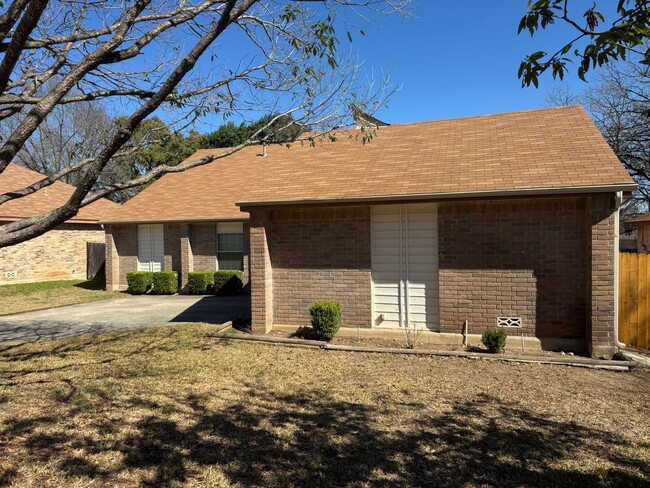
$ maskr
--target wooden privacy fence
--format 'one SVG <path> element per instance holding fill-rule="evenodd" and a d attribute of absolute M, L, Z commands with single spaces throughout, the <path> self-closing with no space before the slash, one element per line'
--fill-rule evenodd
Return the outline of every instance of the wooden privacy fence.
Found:
<path fill-rule="evenodd" d="M 92 280 L 96 278 L 105 262 L 105 243 L 87 242 L 87 279 Z"/>
<path fill-rule="evenodd" d="M 619 268 L 619 306 L 618 329 L 619 341 L 629 346 L 650 349 L 650 301 L 649 297 L 650 273 L 650 254 L 620 253 Z"/>

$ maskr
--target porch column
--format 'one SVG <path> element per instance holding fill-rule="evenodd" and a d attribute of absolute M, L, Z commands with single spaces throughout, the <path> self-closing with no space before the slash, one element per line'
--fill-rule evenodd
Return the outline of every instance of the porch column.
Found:
<path fill-rule="evenodd" d="M 105 254 L 106 252 L 105 265 L 106 289 L 108 291 L 118 291 L 120 284 L 120 271 L 119 266 L 120 260 L 117 251 L 113 234 L 114 228 L 112 225 L 105 225 Z"/>
<path fill-rule="evenodd" d="M 251 274 L 250 278 L 251 288 L 251 305 L 252 333 L 257 334 L 266 334 L 273 328 L 273 287 L 272 268 L 268 244 L 270 230 L 269 226 L 271 221 L 269 211 L 250 211 L 250 264 Z"/>
<path fill-rule="evenodd" d="M 188 274 L 193 271 L 193 256 L 190 239 L 190 224 L 184 223 L 180 225 L 180 252 L 181 256 L 180 271 L 180 293 L 185 294 L 188 292 Z"/>
<path fill-rule="evenodd" d="M 587 331 L 589 352 L 592 357 L 611 357 L 616 351 L 615 342 L 615 302 L 618 298 L 615 294 L 616 289 L 615 284 L 616 275 L 615 264 L 615 253 L 619 252 L 615 247 L 615 226 L 616 222 L 615 197 L 613 193 L 589 197 L 588 202 L 588 212 L 590 219 L 591 232 L 590 236 L 591 250 L 590 256 L 591 260 L 590 272 L 588 314 L 589 326 Z"/>

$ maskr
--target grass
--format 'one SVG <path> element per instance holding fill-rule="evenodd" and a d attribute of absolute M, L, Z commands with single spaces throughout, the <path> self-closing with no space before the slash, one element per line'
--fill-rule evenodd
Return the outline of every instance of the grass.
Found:
<path fill-rule="evenodd" d="M 20 487 L 74 486 L 344 486 L 359 487 L 382 486 L 545 486 L 638 487 L 650 485 L 650 369 L 620 373 L 528 364 L 512 364 L 455 359 L 343 353 L 217 341 L 203 336 L 212 326 L 180 324 L 168 327 L 77 338 L 19 346 L 0 346 L 0 485 Z"/>
<path fill-rule="evenodd" d="M 104 291 L 103 283 L 95 281 L 70 280 L 54 281 L 5 285 L 0 286 L 0 316 L 49 308 L 101 300 L 123 296 L 122 293 Z"/>

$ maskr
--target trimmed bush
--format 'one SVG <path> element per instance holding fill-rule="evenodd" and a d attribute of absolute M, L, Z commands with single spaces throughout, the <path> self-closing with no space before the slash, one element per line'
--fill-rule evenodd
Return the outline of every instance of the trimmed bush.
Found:
<path fill-rule="evenodd" d="M 320 300 L 312 304 L 309 309 L 312 327 L 317 336 L 328 341 L 334 338 L 340 327 L 342 311 L 339 302 L 332 300 Z"/>
<path fill-rule="evenodd" d="M 178 292 L 178 274 L 174 271 L 161 271 L 153 273 L 153 293 L 157 295 L 170 295 Z"/>
<path fill-rule="evenodd" d="M 189 294 L 198 295 L 209 293 L 211 293 L 214 282 L 214 272 L 188 272 L 188 290 Z"/>
<path fill-rule="evenodd" d="M 240 293 L 243 287 L 243 273 L 239 271 L 222 270 L 214 273 L 214 293 L 220 295 L 232 295 Z"/>
<path fill-rule="evenodd" d="M 149 286 L 153 283 L 153 273 L 146 271 L 137 271 L 133 272 L 128 272 L 126 275 L 128 286 L 127 292 L 135 295 L 144 294 L 147 290 Z"/>
<path fill-rule="evenodd" d="M 503 352 L 505 346 L 507 335 L 505 329 L 499 328 L 501 329 L 486 329 L 482 335 L 481 342 L 488 348 L 489 352 L 495 353 L 499 353 Z"/>

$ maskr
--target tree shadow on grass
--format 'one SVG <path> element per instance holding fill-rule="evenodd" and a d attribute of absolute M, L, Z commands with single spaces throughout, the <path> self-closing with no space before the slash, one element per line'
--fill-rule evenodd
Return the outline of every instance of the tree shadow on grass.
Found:
<path fill-rule="evenodd" d="M 123 400 L 120 410 L 139 408 L 156 412 L 129 422 L 97 418 L 92 428 L 104 439 L 99 444 L 90 436 L 68 428 L 63 438 L 60 433 L 44 437 L 36 427 L 42 422 L 56 421 L 45 417 L 29 422 L 6 422 L 0 438 L 22 437 L 30 455 L 20 462 L 55 462 L 66 475 L 80 476 L 106 483 L 129 479 L 129 474 L 144 469 L 152 474 L 133 483 L 148 486 L 170 486 L 196 479 L 203 469 L 215 468 L 230 482 L 248 486 L 517 486 L 583 486 L 636 487 L 649 486 L 647 460 L 622 456 L 618 452 L 629 447 L 629 441 L 616 434 L 570 422 L 554 420 L 486 395 L 432 412 L 423 404 L 364 405 L 341 400 L 319 392 L 280 393 L 249 386 L 245 392 L 238 391 L 238 401 L 225 408 L 209 408 L 209 396 L 191 394 L 175 397 L 164 408 L 147 398 L 133 397 Z M 121 454 L 120 465 L 110 470 L 91 461 L 91 454 Z M 592 465 L 578 464 L 575 459 L 588 459 Z"/>
<path fill-rule="evenodd" d="M 33 374 L 69 370 L 75 370 L 81 367 L 97 366 L 123 360 L 138 355 L 146 356 L 155 351 L 160 351 L 174 348 L 169 343 L 177 333 L 176 329 L 169 328 L 160 330 L 126 350 L 120 350 L 112 355 L 104 349 L 97 359 L 88 358 L 79 360 L 73 360 L 61 365 L 38 368 L 18 368 L 0 367 L 0 386 L 15 386 L 22 383 L 13 381 L 5 382 L 7 380 L 11 380 Z M 141 331 L 129 331 L 98 336 L 90 334 L 56 342 L 51 345 L 46 345 L 39 350 L 22 349 L 26 344 L 8 346 L 0 350 L 0 364 L 20 366 L 21 362 L 28 362 L 35 359 L 60 359 L 80 353 L 85 353 L 91 349 L 95 350 L 107 347 L 114 343 L 119 345 L 132 336 L 137 337 L 141 336 Z M 50 382 L 45 379 L 40 382 Z M 166 348 L 163 344 L 168 344 Z"/>

